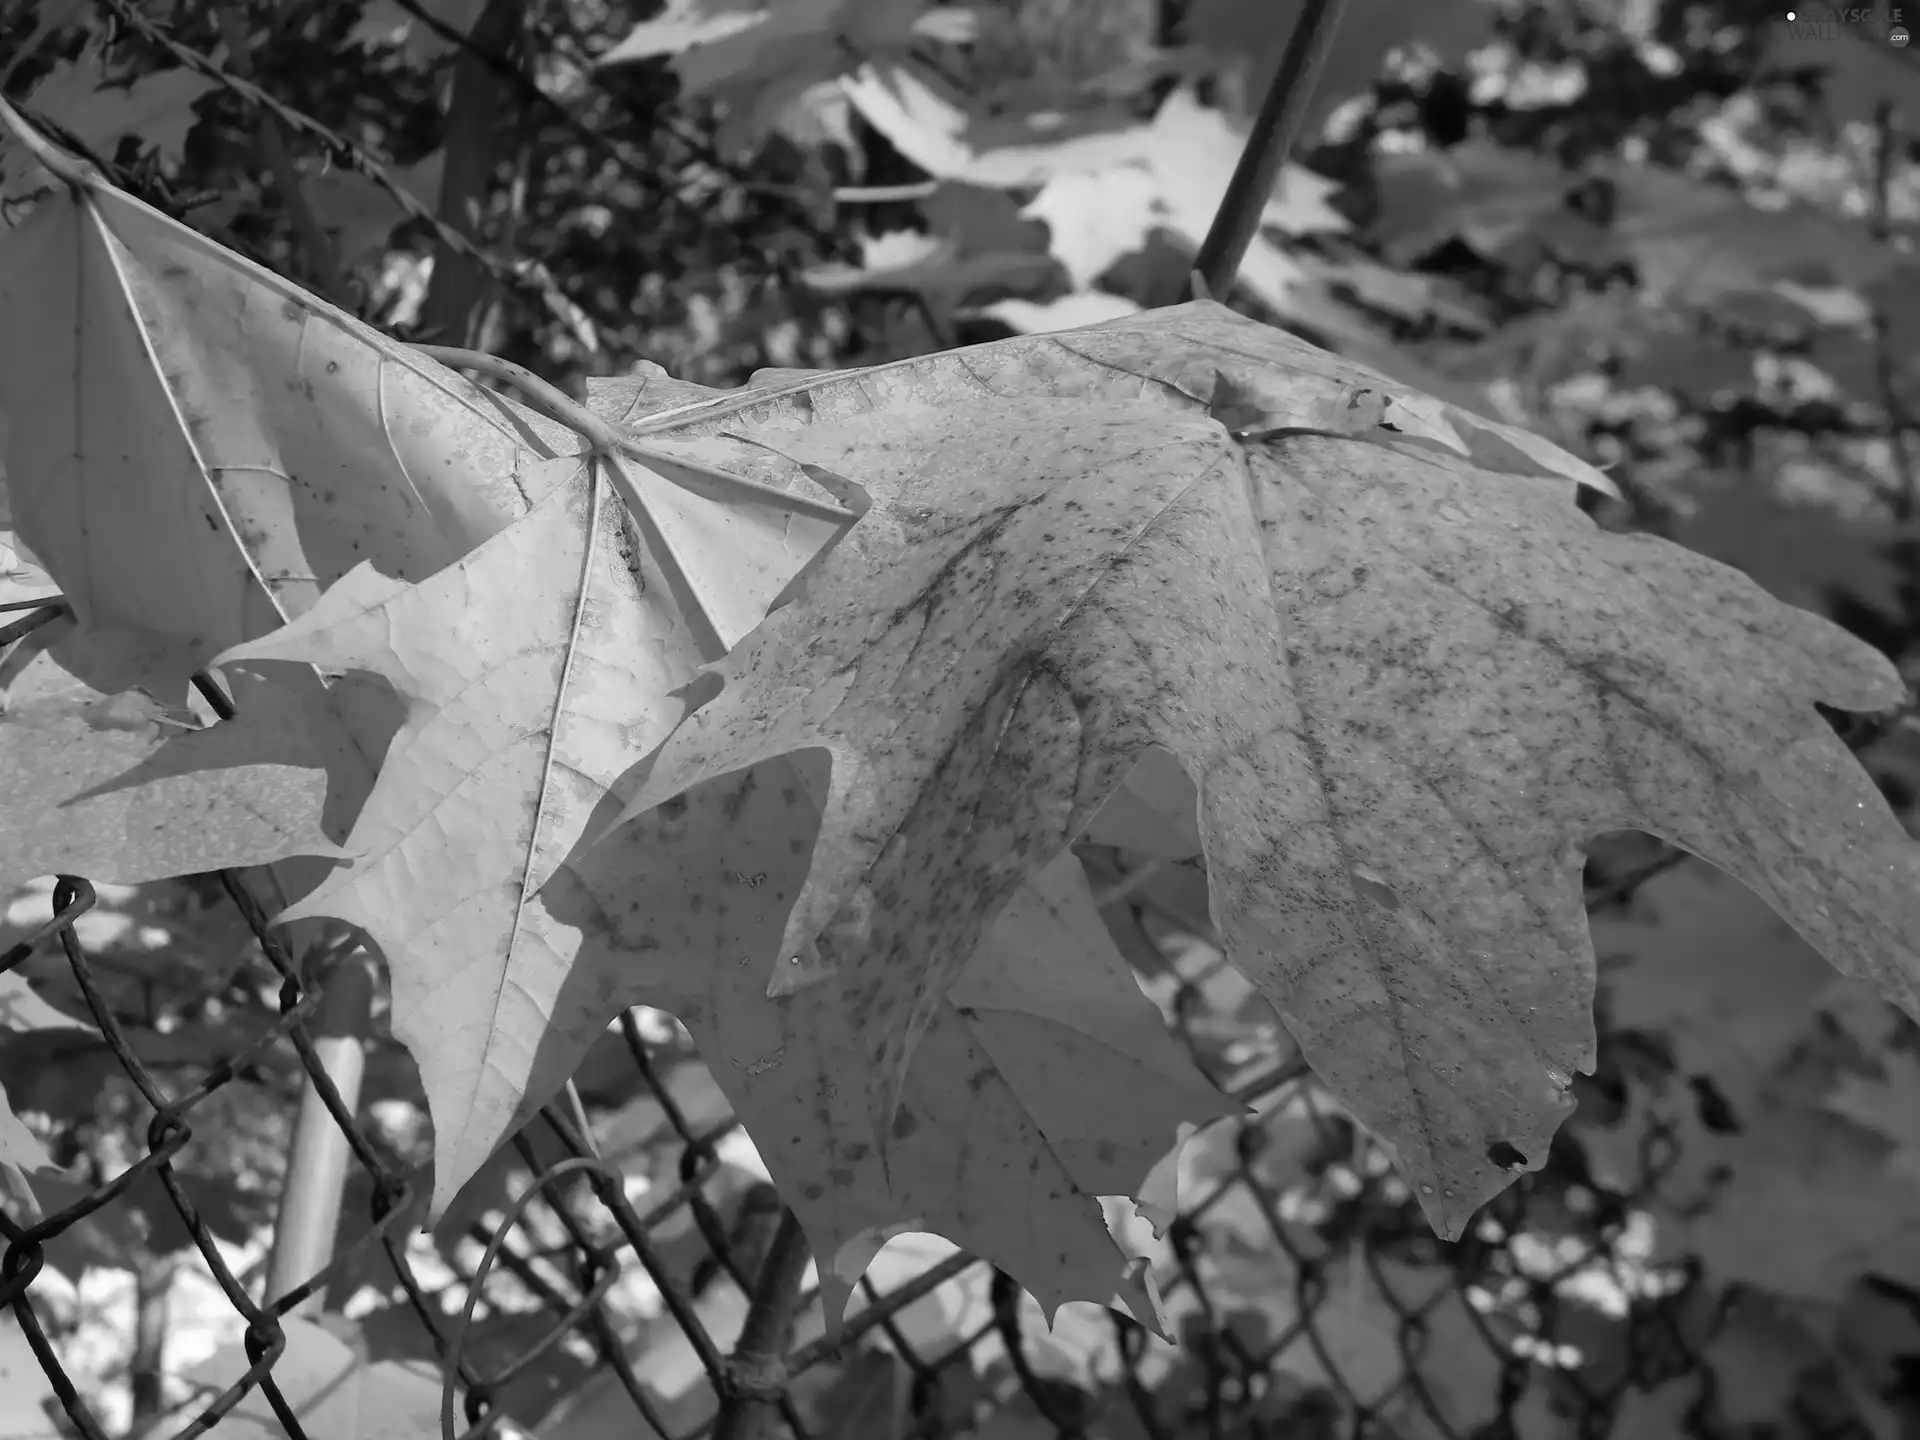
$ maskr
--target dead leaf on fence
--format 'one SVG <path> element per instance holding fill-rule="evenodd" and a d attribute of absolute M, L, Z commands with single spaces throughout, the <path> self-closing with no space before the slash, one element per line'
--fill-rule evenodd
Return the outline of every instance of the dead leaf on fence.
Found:
<path fill-rule="evenodd" d="M 1514 1150 L 1537 1166 L 1567 1109 L 1572 1070 L 1593 1065 L 1592 959 L 1578 879 L 1589 835 L 1640 827 L 1708 857 L 1755 889 L 1840 968 L 1915 1008 L 1920 860 L 1878 793 L 1812 705 L 1878 709 L 1903 693 L 1885 659 L 1823 619 L 1779 605 L 1738 573 L 1653 538 L 1601 533 L 1560 485 L 1490 474 L 1397 439 L 1324 434 L 1325 401 L 1354 388 L 1402 393 L 1216 306 L 1197 304 L 1075 333 L 803 382 L 804 412 L 748 397 L 727 421 L 739 435 L 868 493 L 873 509 L 823 561 L 807 591 L 711 669 L 706 701 L 664 745 L 634 805 L 638 811 L 702 780 L 811 746 L 831 751 L 834 781 L 812 867 L 781 940 L 789 957 L 817 941 L 841 971 L 826 983 L 866 1044 L 860 1082 L 875 1148 L 886 1146 L 915 1048 L 1004 897 L 1084 828 L 1142 746 L 1164 744 L 1198 780 L 1201 833 L 1228 959 L 1261 987 L 1335 1093 L 1391 1144 L 1437 1228 L 1449 1236 L 1510 1178 Z M 1151 398 L 1100 404 L 1105 377 L 1120 376 Z M 1472 449 L 1468 417 L 1439 410 Z M 1225 403 L 1241 442 L 1208 411 Z"/>

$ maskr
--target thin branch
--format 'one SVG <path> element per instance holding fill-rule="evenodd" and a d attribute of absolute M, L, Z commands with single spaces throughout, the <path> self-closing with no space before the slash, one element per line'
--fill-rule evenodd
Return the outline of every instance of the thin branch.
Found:
<path fill-rule="evenodd" d="M 1284 162 L 1298 134 L 1348 0 L 1306 0 L 1207 236 L 1200 248 L 1193 272 L 1201 286 L 1189 282 L 1188 299 L 1229 295 L 1242 260 L 1260 225 L 1262 216 Z"/>
<path fill-rule="evenodd" d="M 778 1407 L 789 1375 L 785 1359 L 805 1272 L 810 1256 L 802 1229 L 791 1209 L 784 1209 L 755 1284 L 755 1290 L 739 1341 L 728 1361 L 723 1401 L 713 1432 L 714 1440 L 770 1440 L 777 1431 Z"/>
<path fill-rule="evenodd" d="M 628 435 L 525 367 L 486 352 L 425 344 L 411 347 L 419 354 L 446 366 L 491 376 L 516 388 L 524 402 L 548 418 L 576 431 L 622 476 L 618 456 L 634 456 L 664 480 L 686 488 L 683 477 L 661 452 Z M 854 511 L 690 460 L 678 461 L 685 471 L 697 471 L 710 485 L 733 497 L 775 505 L 788 510 L 839 524 L 853 524 L 860 517 Z"/>

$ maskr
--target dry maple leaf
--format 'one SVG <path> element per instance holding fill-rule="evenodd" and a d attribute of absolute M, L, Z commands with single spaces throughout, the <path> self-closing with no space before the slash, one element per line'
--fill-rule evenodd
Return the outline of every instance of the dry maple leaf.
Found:
<path fill-rule="evenodd" d="M 1487 472 L 1427 443 L 1488 430 L 1216 305 L 1198 304 L 1039 341 L 1018 340 L 795 386 L 683 417 L 866 491 L 873 507 L 816 569 L 805 591 L 717 664 L 693 694 L 708 697 L 661 749 L 628 815 L 701 781 L 807 748 L 832 754 L 832 785 L 810 873 L 783 930 L 783 955 L 817 944 L 840 973 L 820 980 L 868 1046 L 861 1083 L 876 1148 L 885 1146 L 914 1050 L 1000 904 L 1083 830 L 1144 746 L 1163 745 L 1194 777 L 1216 919 L 1230 960 L 1275 1005 L 1323 1080 L 1395 1151 L 1437 1229 L 1449 1237 L 1511 1178 L 1515 1151 L 1536 1167 L 1567 1109 L 1572 1070 L 1593 1064 L 1593 958 L 1579 888 L 1585 841 L 1598 831 L 1638 827 L 1705 857 L 1751 887 L 1839 968 L 1916 1010 L 1916 849 L 1812 702 L 1868 711 L 1897 702 L 1903 688 L 1887 660 L 1824 619 L 1778 604 L 1738 573 L 1655 538 L 1601 533 L 1560 485 Z"/>

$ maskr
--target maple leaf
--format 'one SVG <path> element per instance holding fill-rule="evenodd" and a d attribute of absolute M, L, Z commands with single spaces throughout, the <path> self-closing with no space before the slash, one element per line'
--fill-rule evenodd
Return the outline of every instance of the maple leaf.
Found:
<path fill-rule="evenodd" d="M 1578 878 L 1592 833 L 1639 827 L 1712 860 L 1755 890 L 1838 967 L 1916 1009 L 1916 850 L 1812 702 L 1875 710 L 1903 694 L 1886 659 L 1822 619 L 1778 604 L 1738 573 L 1655 538 L 1601 533 L 1558 485 L 1497 476 L 1399 436 L 1443 420 L 1478 423 L 1205 303 L 1035 342 L 1021 340 L 795 386 L 791 408 L 747 397 L 723 421 L 739 437 L 868 493 L 873 508 L 821 562 L 805 592 L 734 649 L 690 694 L 702 703 L 656 755 L 628 816 L 703 780 L 808 748 L 830 751 L 833 782 L 811 868 L 781 936 L 784 956 L 818 944 L 833 1005 L 865 1039 L 864 1106 L 876 1148 L 884 1148 L 915 1049 L 999 905 L 1085 828 L 1143 746 L 1164 745 L 1194 777 L 1216 921 L 1230 960 L 1276 1007 L 1320 1076 L 1396 1153 L 1436 1228 L 1448 1237 L 1509 1180 L 1512 1152 L 1541 1164 L 1576 1068 L 1592 1068 L 1592 961 Z M 1536 473 L 1557 451 L 1533 439 Z"/>
<path fill-rule="evenodd" d="M 1010 297 L 981 307 L 978 313 L 996 319 L 1016 333 L 1033 335 L 1080 327 L 1140 313 L 1141 307 L 1130 299 L 1100 291 L 1083 291 L 1066 294 L 1044 304 Z"/>
<path fill-rule="evenodd" d="M 416 0 L 412 10 L 393 0 L 369 0 L 348 37 L 349 42 L 367 45 L 400 43 L 409 60 L 422 63 L 438 60 L 457 49 L 459 43 L 417 17 L 415 9 L 435 18 L 457 35 L 469 33 L 484 6 L 484 0 Z"/>
<path fill-rule="evenodd" d="M 63 127 L 97 155 L 111 158 L 122 140 L 133 136 L 175 164 L 181 159 L 187 133 L 196 121 L 192 103 L 216 87 L 215 82 L 186 69 L 162 70 L 142 75 L 126 85 L 107 85 L 103 71 L 103 42 L 95 37 L 75 60 L 59 62 L 25 97 L 33 110 Z M 0 194 L 14 195 L 26 188 L 22 180 L 35 168 L 30 158 L 0 132 Z"/>
<path fill-rule="evenodd" d="M 439 1430 L 442 1384 L 437 1366 L 426 1361 L 369 1360 L 358 1343 L 358 1324 L 337 1316 L 323 1322 L 287 1315 L 280 1322 L 287 1341 L 271 1368 L 271 1381 L 304 1432 L 347 1440 L 410 1440 Z M 220 1429 L 240 1440 L 268 1440 L 286 1433 L 265 1388 L 256 1384 L 220 1422 Z M 205 1392 L 222 1391 L 251 1371 L 254 1362 L 238 1343 L 225 1346 L 184 1375 L 188 1383 Z"/>
<path fill-rule="evenodd" d="M 0 239 L 0 328 L 41 337 L 35 348 L 0 347 L 0 405 L 11 415 L 6 476 L 14 523 L 79 620 L 50 650 L 59 667 L 103 693 L 143 689 L 167 704 L 183 704 L 191 676 L 224 648 L 274 630 L 360 562 L 399 582 L 432 575 L 525 512 L 560 475 L 550 460 L 586 447 L 576 434 L 478 387 L 96 179 L 48 195 L 25 224 Z M 396 722 L 390 687 L 361 679 L 328 682 L 306 669 L 278 681 L 303 692 L 294 708 L 327 767 L 326 835 L 341 838 L 366 799 Z M 293 900 L 310 891 L 331 868 L 322 857 L 285 861 L 246 882 Z M 209 744 L 231 743 L 234 734 L 215 728 Z"/>
<path fill-rule="evenodd" d="M 301 190 L 316 219 L 334 238 L 340 265 L 351 267 L 385 246 L 395 227 L 409 217 L 390 191 L 356 169 L 331 168 L 302 177 Z M 440 192 L 445 159 L 445 150 L 436 150 L 414 165 L 387 168 L 392 180 L 417 200 L 430 205 Z"/>
<path fill-rule="evenodd" d="M 1094 1194 L 1132 1190 L 1186 1122 L 1221 1113 L 1222 1099 L 1191 1072 L 1118 958 L 1078 875 L 1035 890 L 1000 951 L 983 946 L 973 998 L 923 1058 L 905 1117 L 925 1132 L 896 1154 L 890 1183 L 857 1123 L 857 1085 L 833 1101 L 861 1051 L 843 1016 L 769 1001 L 763 975 L 807 863 L 802 836 L 818 821 L 808 782 L 781 758 L 689 814 L 683 809 L 579 856 L 567 854 L 615 777 L 649 753 L 684 710 L 669 694 L 694 671 L 701 654 L 676 605 L 687 602 L 720 645 L 737 641 L 838 527 L 770 511 L 757 574 L 743 509 L 706 512 L 677 489 L 628 496 L 637 534 L 589 466 L 579 465 L 532 513 L 441 574 L 410 588 L 356 569 L 288 627 L 217 657 L 223 671 L 288 660 L 381 673 L 408 702 L 409 713 L 347 844 L 357 858 L 278 920 L 334 916 L 359 925 L 388 956 L 395 1033 L 417 1059 L 435 1123 L 434 1214 L 572 1072 L 613 1013 L 636 1003 L 669 1008 L 691 1029 L 821 1253 L 825 1287 L 837 1306 L 886 1237 L 930 1222 L 994 1257 L 1051 1300 L 1128 1292 L 1132 1311 L 1151 1325 L 1155 1308 L 1102 1227 Z M 1089 974 L 1065 997 L 1046 990 L 1047 966 L 1032 948 L 1064 937 Z M 1117 1086 L 1152 1096 L 1122 1113 L 1105 1103 Z M 656 467 L 676 452 L 655 446 Z"/>
<path fill-rule="evenodd" d="M 1640 1196 L 1656 1219 L 1656 1259 L 1704 1259 L 1711 1279 L 1824 1303 L 1837 1303 L 1854 1277 L 1870 1270 L 1911 1284 L 1920 1279 L 1920 1221 L 1894 1129 L 1882 1124 L 1905 1064 L 1893 1038 L 1900 1017 L 1864 986 L 1835 976 L 1810 946 L 1751 892 L 1708 865 L 1691 861 L 1650 880 L 1637 891 L 1630 912 L 1593 917 L 1609 1030 L 1657 1037 L 1671 1073 L 1629 1076 L 1624 1114 L 1580 1112 L 1573 1129 L 1600 1184 Z M 1833 1064 L 1834 1053 L 1871 1057 L 1877 1076 Z M 1702 1084 L 1711 1084 L 1712 1110 L 1699 1100 Z M 1654 1131 L 1665 1133 L 1656 1153 L 1648 1147 Z"/>
<path fill-rule="evenodd" d="M 49 194 L 25 223 L 0 239 L 0 328 L 39 337 L 36 346 L 0 352 L 0 403 L 11 417 L 6 475 L 17 534 L 59 585 L 80 622 L 56 652 L 69 671 L 106 692 L 141 687 L 170 704 L 182 701 L 189 676 L 221 649 L 273 629 L 361 561 L 404 581 L 438 571 L 530 507 L 524 477 L 552 456 L 585 448 L 576 435 L 496 397 L 100 181 Z M 165 641 L 128 649 L 108 636 L 125 630 Z M 89 656 L 93 645 L 120 645 L 118 657 Z"/>
<path fill-rule="evenodd" d="M 1781 600 L 1810 607 L 1822 605 L 1830 594 L 1853 595 L 1887 616 L 1900 613 L 1901 568 L 1891 553 L 1898 528 L 1886 517 L 1852 516 L 1833 504 L 1812 504 L 1789 499 L 1759 474 L 1703 476 L 1687 491 L 1694 512 L 1676 521 L 1671 538 L 1741 569 Z"/>
<path fill-rule="evenodd" d="M 800 279 L 811 288 L 826 295 L 869 291 L 917 294 L 946 314 L 968 293 L 982 290 L 1037 291 L 1058 280 L 1060 265 L 1046 254 L 1016 251 L 964 252 L 958 240 L 906 231 L 861 237 L 862 265 L 832 262 L 803 270 Z"/>
<path fill-rule="evenodd" d="M 925 0 L 691 0 L 674 0 L 663 14 L 639 24 L 597 60 L 601 67 L 670 55 L 684 96 L 709 95 L 726 103 L 731 111 L 722 137 L 743 148 L 762 137 L 791 103 L 813 86 L 853 68 L 867 56 L 884 59 L 903 54 L 917 38 L 956 38 L 965 12 L 928 13 Z"/>
<path fill-rule="evenodd" d="M 1176 88 L 1163 99 L 1150 123 L 1103 127 L 1068 139 L 1036 129 L 1031 134 L 1010 136 L 1006 124 L 983 121 L 944 98 L 914 72 L 866 69 L 842 82 L 853 102 L 902 154 L 936 178 L 990 188 L 1039 187 L 1021 215 L 1046 221 L 1052 234 L 1052 251 L 1082 289 L 1124 256 L 1143 249 L 1154 232 L 1164 230 L 1190 251 L 1199 249 L 1226 188 L 1245 136 L 1223 113 L 1200 104 L 1191 87 Z M 1262 211 L 1263 224 L 1290 234 L 1345 230 L 1348 223 L 1326 203 L 1337 185 L 1298 166 L 1287 165 Z M 1256 235 L 1241 266 L 1240 280 L 1265 303 L 1280 310 L 1299 267 L 1265 236 Z"/>
<path fill-rule="evenodd" d="M 571 1062 L 570 1028 L 583 1049 L 612 1007 L 637 1002 L 669 1009 L 687 1026 L 818 1257 L 826 1321 L 836 1331 L 853 1284 L 889 1237 L 930 1229 L 1007 1269 L 1052 1313 L 1066 1299 L 1108 1300 L 1118 1292 L 1142 1323 L 1158 1328 L 1155 1299 L 1107 1232 L 1096 1196 L 1135 1193 L 1187 1124 L 1202 1123 L 1233 1109 L 1189 1067 L 1105 932 L 1076 859 L 1064 855 L 1019 891 L 980 941 L 958 984 L 937 1009 L 907 1080 L 885 1149 L 873 1143 L 860 1078 L 868 1042 L 832 988 L 807 987 L 784 999 L 767 995 L 766 962 L 806 873 L 825 770 L 817 751 L 704 785 L 624 826 L 559 871 L 538 898 L 541 922 L 572 927 L 587 941 L 561 993 L 592 997 L 594 1025 L 553 1021 L 541 1042 Z M 555 1064 L 543 1080 L 555 1086 L 566 1072 Z"/>
<path fill-rule="evenodd" d="M 28 1033 L 62 1029 L 93 1030 L 90 1024 L 65 1015 L 40 997 L 17 972 L 0 971 L 0 1033 Z M 9 1106 L 5 1087 L 0 1085 L 0 1176 L 18 1188 L 26 1185 L 19 1172 L 51 1168 L 53 1162 L 35 1135 L 18 1119 Z"/>
<path fill-rule="evenodd" d="M 393 971 L 393 1032 L 418 1058 L 436 1125 L 438 1196 L 443 1203 L 519 1122 L 528 1069 L 577 945 L 546 936 L 527 916 L 527 904 L 585 832 L 608 787 L 659 744 L 684 711 L 674 693 L 695 668 L 748 630 L 838 526 L 802 495 L 775 495 L 757 514 L 738 498 L 725 508 L 658 480 L 622 506 L 612 487 L 629 481 L 606 459 L 548 461 L 562 476 L 522 521 L 432 578 L 411 587 L 363 565 L 350 572 L 291 624 L 215 657 L 223 670 L 283 660 L 372 673 L 390 682 L 408 711 L 346 844 L 356 858 L 277 918 L 337 917 L 359 926 L 383 949 Z M 655 472 L 675 462 L 668 450 L 652 457 Z"/>
<path fill-rule="evenodd" d="M 1487 257 L 1541 253 L 1581 268 L 1599 270 L 1630 260 L 1648 300 L 1703 307 L 1754 294 L 1799 297 L 1802 310 L 1828 303 L 1821 286 L 1865 290 L 1900 272 L 1902 258 L 1849 218 L 1799 203 L 1762 210 L 1735 188 L 1655 165 L 1616 163 L 1575 172 L 1534 153 L 1474 140 L 1441 153 L 1419 152 L 1382 157 L 1376 168 L 1380 208 L 1371 228 L 1389 259 L 1404 264 L 1456 237 Z M 1605 223 L 1571 204 L 1571 193 L 1582 180 L 1603 179 L 1613 197 L 1613 213 Z"/>
<path fill-rule="evenodd" d="M 106 695 L 68 676 L 42 649 L 13 678 L 0 705 L 0 794 L 4 794 L 6 825 L 0 832 L 0 894 L 37 875 L 60 873 L 124 884 L 299 856 L 341 854 L 317 826 L 328 786 L 325 756 L 312 747 L 298 711 L 299 693 L 247 680 L 238 689 L 239 715 L 203 729 L 190 713 L 169 709 L 137 689 Z"/>
<path fill-rule="evenodd" d="M 1853 1074 L 1843 1075 L 1826 1101 L 1826 1109 L 1884 1137 L 1892 1149 L 1888 1164 L 1910 1184 L 1920 1186 L 1920 1091 L 1920 1061 L 1907 1051 L 1890 1051 L 1880 1058 L 1881 1075 L 1872 1078 Z"/>

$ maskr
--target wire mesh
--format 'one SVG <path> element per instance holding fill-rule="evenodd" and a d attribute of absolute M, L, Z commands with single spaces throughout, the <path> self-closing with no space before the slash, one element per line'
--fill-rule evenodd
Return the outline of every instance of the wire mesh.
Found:
<path fill-rule="evenodd" d="M 143 1176 L 157 1179 L 194 1255 L 244 1325 L 245 1373 L 147 1435 L 204 1435 L 257 1392 L 286 1436 L 333 1440 L 306 1427 L 299 1387 L 280 1380 L 294 1307 L 378 1270 L 403 1315 L 444 1377 L 441 1435 L 548 1434 L 512 1395 L 516 1380 L 565 1358 L 567 1396 L 594 1395 L 602 1429 L 584 1430 L 547 1391 L 538 1403 L 560 1434 L 871 1436 L 1407 1436 L 1634 1435 L 1622 1407 L 1632 1393 L 1685 1385 L 1684 1434 L 1736 1434 L 1715 1424 L 1715 1373 L 1703 1356 L 1725 1311 L 1684 1264 L 1632 1288 L 1611 1321 L 1617 1363 L 1602 1386 L 1554 1357 L 1570 1342 L 1593 1347 L 1593 1308 L 1580 1306 L 1575 1336 L 1564 1297 L 1569 1276 L 1638 1264 L 1627 1251 L 1634 1199 L 1585 1184 L 1576 1148 L 1566 1146 L 1489 1208 L 1459 1244 L 1437 1242 L 1383 1155 L 1321 1102 L 1299 1063 L 1269 1064 L 1228 1088 L 1254 1109 L 1216 1150 L 1224 1163 L 1172 1220 L 1156 1283 L 1180 1329 L 1178 1349 L 1157 1345 L 1139 1325 L 1108 1311 L 1079 1331 L 1106 1327 L 1108 1372 L 1095 1384 L 1042 1363 L 1055 1346 L 1010 1277 L 959 1253 L 882 1288 L 869 1275 L 837 1344 L 814 1329 L 783 1345 L 805 1252 L 791 1217 L 765 1183 L 728 1198 L 717 1184 L 734 1121 L 693 1115 L 662 1066 L 658 1023 L 644 1011 L 625 1014 L 607 1036 L 672 1137 L 670 1171 L 640 1198 L 579 1089 L 571 1089 L 511 1144 L 530 1181 L 501 1212 L 463 1222 L 480 1261 L 445 1288 L 420 1276 L 421 1180 L 340 1099 L 315 1053 L 311 1024 L 321 989 L 300 972 L 247 891 L 226 874 L 217 878 L 278 981 L 278 1018 L 184 1087 L 164 1086 L 116 1018 L 75 927 L 96 893 L 83 878 L 60 878 L 48 922 L 0 957 L 2 972 L 44 945 L 58 948 L 114 1059 L 149 1108 L 142 1155 L 73 1201 L 41 1217 L 0 1209 L 0 1292 L 49 1382 L 67 1433 L 102 1440 L 111 1433 L 73 1380 L 35 1296 L 50 1243 L 83 1220 L 121 1204 Z M 222 1136 L 195 1132 L 195 1115 L 267 1053 L 289 1051 L 317 1089 L 353 1153 L 356 1230 L 325 1272 L 269 1305 L 235 1267 L 199 1209 L 184 1157 Z M 654 1374 L 662 1325 L 678 1332 L 712 1399 L 689 1414 Z M 972 1294 L 974 1310 L 936 1347 L 908 1318 L 938 1292 Z M 1273 1115 L 1312 1113 L 1318 1157 L 1272 1163 Z M 658 1298 L 646 1345 L 612 1303 L 617 1286 L 639 1274 Z M 1206 1014 L 1198 986 L 1184 978 L 1172 1009 L 1187 1036 Z M 1354 1315 L 1361 1291 L 1392 1318 L 1358 1343 Z M 716 1333 L 708 1295 L 732 1293 L 737 1344 Z M 484 1317 L 512 1316 L 511 1343 L 480 1343 Z M 1559 1259 L 1543 1260 L 1540 1212 L 1551 1211 Z M 1656 1133 L 1646 1155 L 1650 1185 L 1662 1168 Z M 682 1259 L 670 1261 L 663 1235 L 673 1229 Z M 1414 1294 L 1408 1277 L 1444 1278 Z"/>

